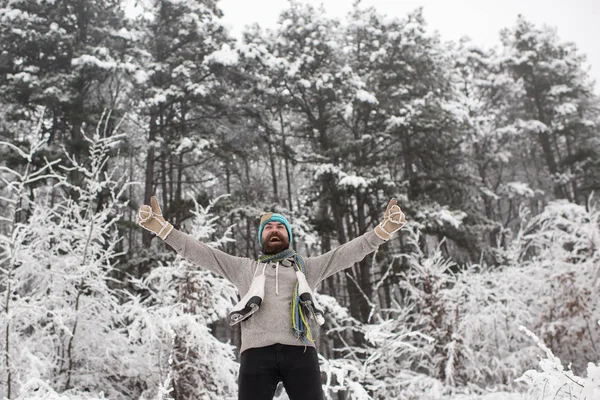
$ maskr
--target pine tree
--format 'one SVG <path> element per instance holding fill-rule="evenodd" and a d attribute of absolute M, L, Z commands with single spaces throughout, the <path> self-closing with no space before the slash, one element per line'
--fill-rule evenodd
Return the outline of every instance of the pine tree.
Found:
<path fill-rule="evenodd" d="M 521 93 L 518 105 L 520 112 L 515 113 L 515 118 L 520 119 L 521 123 L 517 124 L 519 130 L 535 139 L 535 145 L 527 148 L 528 153 L 522 156 L 531 158 L 533 167 L 548 177 L 541 181 L 538 188 L 558 198 L 563 198 L 583 203 L 588 195 L 596 186 L 594 178 L 591 178 L 598 165 L 598 151 L 595 138 L 595 128 L 598 119 L 597 106 L 597 98 L 593 93 L 592 85 L 584 67 L 585 57 L 578 52 L 575 44 L 560 42 L 555 30 L 547 27 L 538 28 L 520 16 L 515 26 L 502 32 L 502 39 L 507 59 L 505 64 L 516 81 L 520 83 Z"/>
<path fill-rule="evenodd" d="M 537 195 L 531 188 L 536 178 L 523 166 L 521 156 L 523 147 L 528 145 L 527 138 L 520 136 L 514 125 L 515 105 L 518 101 L 519 93 L 518 85 L 502 65 L 503 60 L 495 49 L 486 50 L 479 47 L 469 40 L 463 40 L 450 50 L 454 61 L 455 112 L 463 116 L 463 128 L 465 155 L 463 164 L 468 178 L 464 190 L 469 196 L 464 199 L 462 208 L 470 214 L 470 228 L 474 233 L 470 239 L 473 248 L 484 251 L 489 262 L 503 262 L 494 258 L 497 254 L 492 248 L 508 245 L 510 229 L 518 229 L 520 221 L 520 211 L 522 206 L 527 205 L 535 209 Z"/>
<path fill-rule="evenodd" d="M 0 18 L 3 22 L 0 32 L 0 51 L 2 58 L 0 66 L 3 101 L 9 107 L 11 119 L 27 119 L 35 108 L 41 106 L 46 109 L 45 120 L 40 134 L 47 135 L 50 145 L 55 142 L 68 144 L 71 152 L 83 151 L 88 143 L 81 137 L 83 129 L 91 134 L 104 108 L 118 109 L 120 104 L 118 86 L 113 83 L 118 80 L 118 73 L 127 68 L 124 58 L 128 44 L 120 2 L 113 0 L 91 1 L 28 1 L 8 2 L 5 7 L 0 9 Z M 112 117 L 119 119 L 116 111 Z"/>
<path fill-rule="evenodd" d="M 141 13 L 135 24 L 140 40 L 137 49 L 137 70 L 138 84 L 136 90 L 138 102 L 134 105 L 147 134 L 143 141 L 148 145 L 140 147 L 146 154 L 144 199 L 147 203 L 150 197 L 160 191 L 161 202 L 166 217 L 176 226 L 190 215 L 183 215 L 186 206 L 181 204 L 188 185 L 205 181 L 210 173 L 199 173 L 191 167 L 205 163 L 211 155 L 204 152 L 213 147 L 218 137 L 216 121 L 227 114 L 223 98 L 227 93 L 227 86 L 223 84 L 227 68 L 235 64 L 237 55 L 232 49 L 232 44 L 219 20 L 221 13 L 214 1 L 202 1 L 182 2 L 160 1 Z M 143 245 L 148 246 L 151 236 L 145 235 Z"/>

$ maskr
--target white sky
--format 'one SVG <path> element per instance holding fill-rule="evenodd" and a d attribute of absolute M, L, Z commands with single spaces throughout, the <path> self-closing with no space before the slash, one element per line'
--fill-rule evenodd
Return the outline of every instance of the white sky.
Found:
<path fill-rule="evenodd" d="M 582 54 L 586 54 L 591 77 L 600 83 L 600 0 L 419 0 L 362 0 L 363 6 L 374 6 L 380 13 L 402 17 L 419 6 L 423 6 L 425 19 L 430 29 L 439 31 L 443 40 L 453 40 L 468 35 L 475 43 L 485 47 L 490 47 L 499 44 L 499 33 L 502 28 L 511 27 L 515 24 L 518 14 L 524 15 L 526 19 L 540 26 L 544 24 L 556 27 L 560 40 L 574 42 Z M 219 4 L 225 15 L 223 19 L 234 35 L 239 35 L 245 26 L 256 22 L 265 27 L 275 27 L 280 11 L 288 6 L 287 0 L 220 0 Z M 354 0 L 302 0 L 313 5 L 323 4 L 328 15 L 339 17 L 345 16 L 351 8 Z M 596 93 L 600 92 L 598 83 L 596 83 Z"/>

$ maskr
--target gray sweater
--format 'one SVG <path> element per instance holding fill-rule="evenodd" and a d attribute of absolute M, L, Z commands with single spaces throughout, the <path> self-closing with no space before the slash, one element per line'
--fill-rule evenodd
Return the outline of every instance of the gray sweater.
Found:
<path fill-rule="evenodd" d="M 259 310 L 249 318 L 241 322 L 241 330 L 242 340 L 240 353 L 249 348 L 263 347 L 277 343 L 302 346 L 307 345 L 294 336 L 291 326 L 291 306 L 292 296 L 297 280 L 294 269 L 274 262 L 265 265 L 265 296 Z M 178 254 L 194 263 L 199 267 L 214 272 L 232 282 L 236 286 L 242 298 L 247 292 L 258 267 L 257 275 L 261 273 L 265 264 L 249 258 L 237 257 L 211 247 L 174 228 L 165 240 Z M 335 273 L 349 267 L 377 249 L 384 242 L 370 229 L 368 232 L 320 256 L 305 258 L 307 282 L 313 292 L 320 282 Z"/>

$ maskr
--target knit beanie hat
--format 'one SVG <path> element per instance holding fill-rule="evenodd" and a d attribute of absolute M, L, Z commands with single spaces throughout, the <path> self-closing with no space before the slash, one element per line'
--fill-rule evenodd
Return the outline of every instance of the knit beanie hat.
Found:
<path fill-rule="evenodd" d="M 262 235 L 265 225 L 270 222 L 278 222 L 284 224 L 288 234 L 289 238 L 289 243 L 291 247 L 293 241 L 291 226 L 288 220 L 282 215 L 278 213 L 267 213 L 262 216 L 259 227 L 258 236 L 258 240 L 262 249 Z"/>

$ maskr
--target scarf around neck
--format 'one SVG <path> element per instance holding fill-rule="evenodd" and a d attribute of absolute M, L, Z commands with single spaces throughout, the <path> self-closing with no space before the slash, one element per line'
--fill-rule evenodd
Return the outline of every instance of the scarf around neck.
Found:
<path fill-rule="evenodd" d="M 314 310 L 306 310 L 301 305 L 300 298 L 300 294 L 298 290 L 299 283 L 297 280 L 292 298 L 291 315 L 292 328 L 296 337 L 304 341 L 309 341 L 314 342 L 308 321 L 308 317 L 314 314 Z M 287 249 L 283 251 L 275 254 L 264 255 L 266 254 L 261 254 L 258 259 L 259 263 L 280 262 L 289 259 L 293 259 L 294 269 L 297 271 L 301 271 L 305 276 L 306 272 L 306 265 L 302 257 L 292 249 Z"/>

